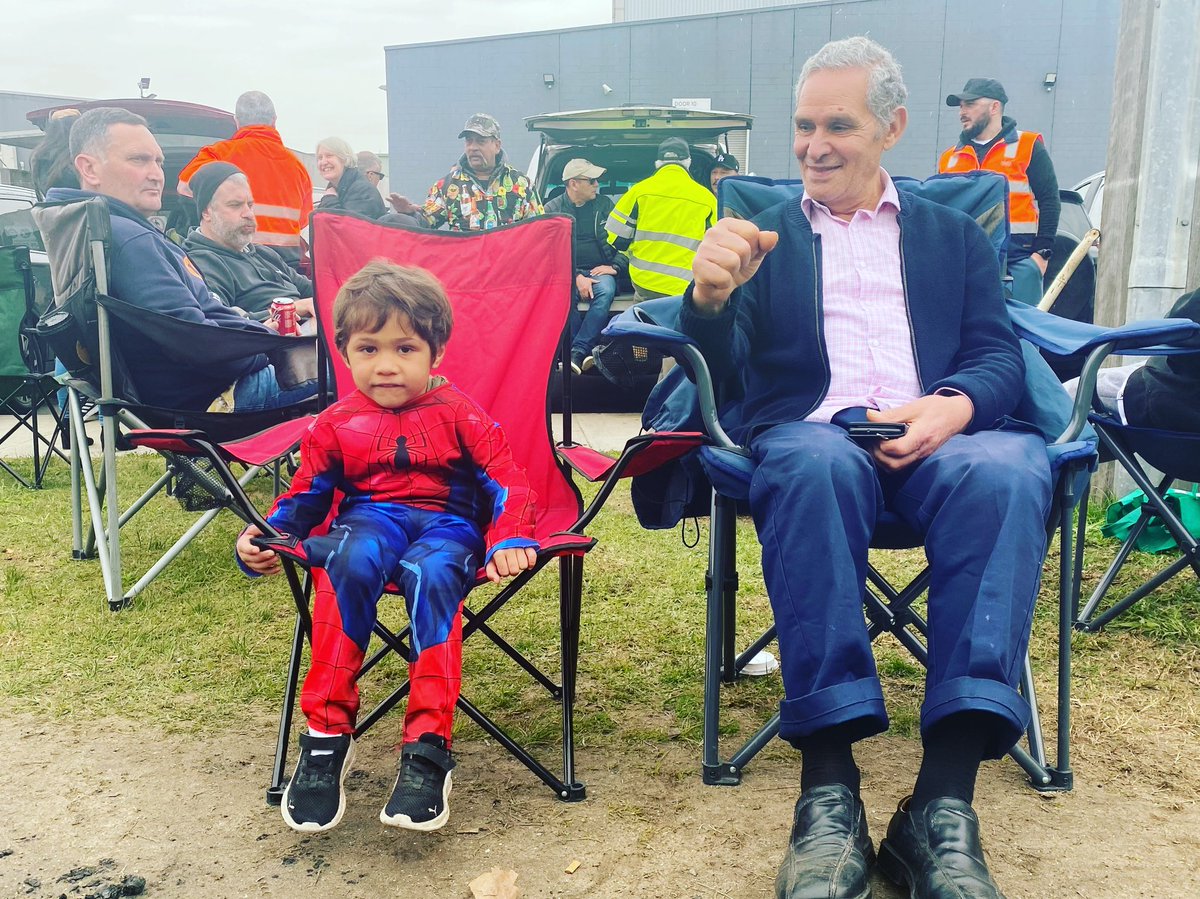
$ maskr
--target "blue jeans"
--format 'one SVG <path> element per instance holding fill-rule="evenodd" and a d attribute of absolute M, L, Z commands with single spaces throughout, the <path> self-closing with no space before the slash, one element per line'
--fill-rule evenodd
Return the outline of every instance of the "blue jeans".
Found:
<path fill-rule="evenodd" d="M 1015 260 L 1010 259 L 1007 265 L 1009 274 L 1013 279 L 1011 291 L 1013 298 L 1027 305 L 1036 306 L 1041 300 L 1043 293 L 1043 276 L 1038 266 L 1029 256 Z"/>
<path fill-rule="evenodd" d="M 608 275 L 590 275 L 588 271 L 580 269 L 577 273 L 589 278 L 593 281 L 592 291 L 593 295 L 586 313 L 580 313 L 573 302 L 571 318 L 573 335 L 571 351 L 572 356 L 586 356 L 591 354 L 601 331 L 607 323 L 610 309 L 616 294 L 617 285 L 615 277 Z"/>
<path fill-rule="evenodd" d="M 992 712 L 1003 724 L 987 757 L 1000 757 L 1016 742 L 1028 721 L 1029 707 L 1016 688 L 1022 669 L 1046 545 L 1045 523 L 1053 489 L 1043 439 L 1030 433 L 994 431 L 954 436 L 928 457 L 899 473 L 886 473 L 838 427 L 822 423 L 790 422 L 768 428 L 751 441 L 755 465 L 749 499 L 762 549 L 764 579 L 777 627 L 785 694 L 781 707 L 780 738 L 793 742 L 837 724 L 855 722 L 862 736 L 884 731 L 888 722 L 862 608 L 869 544 L 879 516 L 888 509 L 923 537 L 931 571 L 928 599 L 928 671 L 921 717 L 922 733 L 948 715 L 967 710 Z"/>
<path fill-rule="evenodd" d="M 299 403 L 317 394 L 317 380 L 303 381 L 292 388 L 283 389 L 276 380 L 274 365 L 269 365 L 264 368 L 240 378 L 234 386 L 234 411 L 239 413 L 281 408 Z"/>

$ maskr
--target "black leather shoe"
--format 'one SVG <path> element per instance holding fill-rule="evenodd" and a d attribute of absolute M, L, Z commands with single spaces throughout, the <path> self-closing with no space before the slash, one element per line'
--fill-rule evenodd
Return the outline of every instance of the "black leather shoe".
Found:
<path fill-rule="evenodd" d="M 789 844 L 775 881 L 776 899 L 870 899 L 870 869 L 876 856 L 868 833 L 862 802 L 844 785 L 828 785 L 812 788 L 802 793 L 796 805 L 793 828 Z"/>
<path fill-rule="evenodd" d="M 980 843 L 978 818 L 969 804 L 959 799 L 941 798 L 930 801 L 920 813 L 910 813 L 909 797 L 901 802 L 889 825 L 887 835 L 881 843 L 879 857 L 880 869 L 894 883 L 908 886 L 910 899 L 1004 899 L 988 870 Z"/>

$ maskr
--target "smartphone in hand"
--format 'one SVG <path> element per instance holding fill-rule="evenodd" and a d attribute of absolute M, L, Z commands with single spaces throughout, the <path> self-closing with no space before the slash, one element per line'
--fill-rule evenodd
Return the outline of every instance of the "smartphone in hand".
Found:
<path fill-rule="evenodd" d="M 850 424 L 846 427 L 849 438 L 860 441 L 885 440 L 895 439 L 906 434 L 908 426 L 905 422 L 890 422 L 858 421 Z"/>

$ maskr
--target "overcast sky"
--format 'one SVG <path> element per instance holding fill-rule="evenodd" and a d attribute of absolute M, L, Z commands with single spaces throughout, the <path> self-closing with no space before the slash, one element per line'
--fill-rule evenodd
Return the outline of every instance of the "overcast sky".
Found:
<path fill-rule="evenodd" d="M 97 98 L 138 96 L 138 78 L 151 77 L 151 90 L 161 98 L 185 100 L 232 110 L 238 94 L 247 89 L 263 90 L 274 99 L 285 143 L 299 150 L 313 151 L 317 140 L 334 134 L 347 139 L 355 149 L 386 150 L 386 108 L 384 91 L 384 46 L 610 23 L 612 0 L 325 0 L 202 0 L 185 4 L 172 0 L 132 3 L 127 0 L 32 0 L 5 14 L 0 45 L 0 90 Z"/>

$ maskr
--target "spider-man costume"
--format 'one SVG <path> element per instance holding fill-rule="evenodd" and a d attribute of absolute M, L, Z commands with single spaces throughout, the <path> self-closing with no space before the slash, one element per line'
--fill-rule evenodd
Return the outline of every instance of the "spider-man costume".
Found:
<path fill-rule="evenodd" d="M 402 741 L 413 742 L 423 733 L 436 733 L 450 743 L 452 718 L 461 680 L 461 601 L 474 583 L 476 572 L 500 548 L 538 547 L 533 535 L 535 497 L 523 470 L 515 463 L 499 425 L 453 385 L 437 379 L 429 391 L 398 409 L 385 409 L 357 390 L 319 414 L 300 445 L 302 462 L 290 489 L 277 499 L 267 521 L 281 532 L 299 537 L 314 576 L 312 663 L 301 692 L 301 707 L 311 727 L 326 734 L 353 733 L 359 702 L 356 680 L 376 618 L 377 602 L 386 584 L 394 583 L 404 596 L 412 628 L 411 686 Z M 326 532 L 321 530 L 336 502 L 336 513 Z"/>

